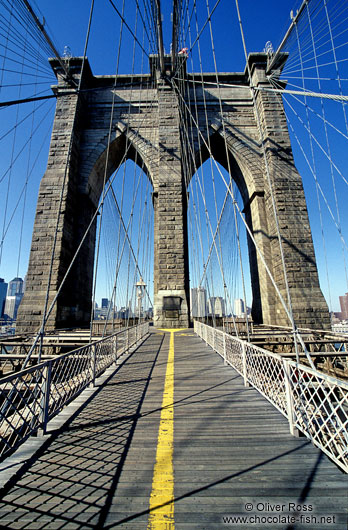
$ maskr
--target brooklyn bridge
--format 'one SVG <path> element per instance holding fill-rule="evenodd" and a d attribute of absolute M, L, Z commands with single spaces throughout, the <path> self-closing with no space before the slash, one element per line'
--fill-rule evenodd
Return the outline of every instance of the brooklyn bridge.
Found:
<path fill-rule="evenodd" d="M 333 322 L 348 317 L 337 311 L 335 297 L 348 290 L 347 257 L 347 156 L 348 6 L 340 0 L 302 0 L 282 20 L 282 9 L 275 1 L 268 6 L 250 6 L 248 2 L 177 0 L 166 3 L 155 0 L 67 4 L 67 10 L 25 0 L 0 1 L 0 96 L 1 276 L 16 275 L 2 311 L 5 331 L 0 338 L 0 528 L 86 528 L 211 529 L 215 528 L 346 529 L 348 521 L 348 335 L 338 331 Z M 266 41 L 255 51 L 249 43 L 257 34 L 272 34 L 280 43 Z M 76 49 L 58 46 L 53 31 L 69 34 Z M 286 24 L 276 36 L 277 17 Z"/>

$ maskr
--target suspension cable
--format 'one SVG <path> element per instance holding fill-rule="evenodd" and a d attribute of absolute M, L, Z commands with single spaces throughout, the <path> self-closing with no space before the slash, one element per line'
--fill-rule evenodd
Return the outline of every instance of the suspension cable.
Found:
<path fill-rule="evenodd" d="M 50 311 L 48 309 L 49 295 L 53 272 L 53 267 L 56 248 L 58 237 L 58 229 L 61 216 L 65 189 L 68 172 L 68 169 L 70 162 L 73 143 L 73 133 L 70 137 L 67 156 L 59 201 L 57 219 L 52 248 L 48 278 L 45 302 L 41 326 L 39 333 L 40 339 L 39 358 L 38 362 L 40 362 L 42 351 L 44 334 L 45 332 L 45 326 L 49 316 Z M 94 0 L 91 0 L 89 19 L 85 43 L 83 58 L 78 86 L 78 91 L 81 87 L 84 70 L 91 26 L 94 4 Z M 77 113 L 77 102 L 74 111 L 73 123 L 75 122 Z"/>

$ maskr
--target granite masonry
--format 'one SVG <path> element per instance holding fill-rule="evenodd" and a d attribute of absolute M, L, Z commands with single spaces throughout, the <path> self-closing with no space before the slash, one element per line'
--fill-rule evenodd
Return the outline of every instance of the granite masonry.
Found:
<path fill-rule="evenodd" d="M 281 95 L 257 89 L 270 86 L 267 73 L 267 54 L 259 53 L 248 56 L 255 98 L 250 90 L 248 69 L 241 73 L 223 73 L 218 76 L 218 86 L 215 74 L 187 74 L 183 64 L 180 74 L 190 82 L 182 84 L 171 83 L 170 56 L 165 57 L 166 76 L 160 75 L 157 56 L 150 56 L 150 75 L 94 76 L 86 61 L 79 95 L 68 83 L 57 60 L 49 60 L 59 82 L 53 89 L 58 95 L 47 169 L 40 186 L 25 294 L 18 315 L 18 330 L 34 332 L 39 328 L 45 308 L 47 285 L 50 284 L 48 307 L 54 298 L 77 250 L 78 254 L 60 292 L 48 323 L 48 328 L 63 328 L 89 325 L 90 318 L 96 224 L 94 214 L 102 192 L 103 184 L 126 158 L 132 159 L 144 169 L 153 186 L 154 229 L 154 325 L 160 327 L 185 327 L 189 325 L 189 281 L 187 227 L 187 183 L 199 166 L 212 154 L 236 182 L 243 198 L 245 218 L 260 251 L 257 251 L 249 236 L 249 253 L 253 298 L 252 314 L 255 321 L 276 325 L 289 325 L 289 321 L 263 262 L 261 253 L 287 305 L 288 299 L 274 211 L 276 209 L 293 312 L 297 325 L 301 327 L 324 328 L 329 326 L 328 309 L 320 288 L 302 181 L 294 163 Z M 77 84 L 81 75 L 82 58 L 66 58 L 72 78 Z M 191 142 L 189 150 L 184 131 L 189 131 Z M 89 226 L 88 232 L 80 249 L 80 243 Z M 56 248 L 51 261 L 53 244 Z M 197 132 L 197 122 L 202 133 Z"/>

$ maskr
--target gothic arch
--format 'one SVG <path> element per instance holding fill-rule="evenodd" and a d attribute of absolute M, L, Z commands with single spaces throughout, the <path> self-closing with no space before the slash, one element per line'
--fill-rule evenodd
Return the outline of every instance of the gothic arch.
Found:
<path fill-rule="evenodd" d="M 262 169 L 263 163 L 260 153 L 259 145 L 255 142 L 252 147 L 225 128 L 219 126 L 212 130 L 209 139 L 201 145 L 201 149 L 195 152 L 195 165 L 197 170 L 211 155 L 229 174 L 231 179 L 235 181 L 242 198 L 246 222 L 256 241 L 263 255 L 270 255 L 271 251 L 264 197 L 263 173 Z M 265 274 L 264 268 L 253 242 L 247 233 L 252 295 L 252 314 L 254 321 L 259 322 L 270 319 L 273 304 L 272 299 L 273 287 L 269 279 Z M 260 276 L 263 276 L 263 282 L 267 285 L 267 289 L 260 290 Z"/>
<path fill-rule="evenodd" d="M 149 75 L 121 76 L 115 90 L 115 79 L 108 76 L 94 77 L 88 65 L 83 72 L 85 86 L 98 89 L 79 94 L 70 94 L 58 60 L 50 62 L 58 78 L 57 90 L 64 90 L 57 104 L 47 168 L 40 187 L 27 280 L 27 292 L 20 307 L 18 329 L 22 331 L 37 329 L 41 323 L 51 262 L 50 258 L 54 239 L 57 234 L 50 293 L 54 296 L 91 219 L 101 192 L 111 114 L 113 137 L 107 173 L 108 178 L 120 163 L 130 141 L 127 156 L 143 167 L 152 183 L 155 226 L 154 266 L 154 312 L 156 325 L 164 327 L 186 327 L 189 323 L 189 300 L 186 184 L 184 162 L 191 156 L 181 135 L 182 116 L 179 111 L 180 101 L 177 94 L 156 70 L 157 59 L 154 55 Z M 222 82 L 219 91 L 210 87 L 212 78 L 207 73 L 208 88 L 203 86 L 195 100 L 199 129 L 204 130 L 209 122 L 209 137 L 213 155 L 222 166 L 229 169 L 241 192 L 247 224 L 282 294 L 286 298 L 284 275 L 273 211 L 273 191 L 284 245 L 285 261 L 295 320 L 301 326 L 318 328 L 329 324 L 327 306 L 321 293 L 302 182 L 294 164 L 283 106 L 279 97 L 265 92 L 257 92 L 254 103 L 250 96 L 248 69 L 243 73 L 219 74 Z M 85 326 L 89 321 L 91 308 L 90 298 L 96 229 L 94 224 L 52 313 L 51 327 Z M 249 243 L 249 255 L 253 288 L 253 308 L 255 320 L 277 325 L 288 325 L 289 321 L 254 246 Z M 248 60 L 254 87 L 267 84 L 267 54 L 253 54 Z M 211 155 L 197 136 L 194 142 L 195 153 L 191 173 Z M 266 176 L 264 157 L 255 116 L 255 104 L 258 108 L 269 172 Z M 169 296 L 182 301 L 177 318 L 164 304 Z M 74 58 L 74 75 L 78 78 L 82 69 L 82 58 Z M 58 227 L 57 220 L 62 188 L 64 193 Z M 172 57 L 168 55 L 164 59 L 169 66 Z M 224 126 L 222 126 L 221 107 L 223 111 Z"/>
<path fill-rule="evenodd" d="M 97 147 L 91 153 L 87 164 L 81 164 L 84 177 L 81 183 L 80 192 L 88 195 L 96 206 L 97 205 L 102 192 L 104 177 L 106 163 L 107 163 L 106 174 L 106 183 L 113 173 L 127 160 L 131 160 L 140 167 L 148 177 L 153 186 L 153 181 L 152 174 L 149 169 L 149 165 L 144 154 L 144 150 L 140 142 L 134 134 L 118 131 L 114 139 L 112 140 L 108 149 L 107 143 L 103 141 L 98 143 Z M 108 163 L 105 161 L 108 156 Z"/>
<path fill-rule="evenodd" d="M 225 144 L 223 136 L 217 131 L 212 131 L 212 133 L 206 141 L 206 142 L 202 144 L 200 149 L 195 152 L 195 170 L 198 170 L 200 166 L 204 164 L 211 156 L 230 174 L 231 178 L 235 181 L 242 196 L 244 202 L 248 202 L 249 192 L 248 180 L 244 176 L 241 166 L 232 150 L 228 146 L 228 156 L 227 158 Z M 209 151 L 208 146 L 210 148 L 211 154 Z"/>

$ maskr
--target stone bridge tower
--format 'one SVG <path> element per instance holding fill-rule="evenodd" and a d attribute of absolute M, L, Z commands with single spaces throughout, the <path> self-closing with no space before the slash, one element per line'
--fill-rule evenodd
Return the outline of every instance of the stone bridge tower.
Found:
<path fill-rule="evenodd" d="M 108 179 L 125 158 L 131 158 L 144 169 L 152 183 L 155 226 L 154 249 L 154 323 L 161 327 L 185 327 L 189 325 L 189 288 L 186 187 L 182 160 L 185 147 L 181 134 L 180 101 L 176 92 L 168 82 L 159 75 L 157 55 L 150 58 L 150 75 L 93 76 L 89 64 L 85 63 L 80 94 L 73 93 L 64 79 L 58 60 L 49 60 L 59 82 L 54 89 L 58 96 L 47 168 L 40 186 L 25 294 L 19 311 L 17 327 L 21 331 L 36 331 L 40 325 L 44 309 L 53 240 L 56 232 L 56 250 L 54 254 L 49 301 L 53 299 L 96 209 L 102 190 L 104 175 Z M 189 88 L 181 95 L 187 102 L 196 101 L 193 111 L 215 159 L 225 167 L 236 182 L 243 198 L 246 220 L 285 300 L 285 285 L 271 200 L 271 191 L 267 181 L 257 122 L 246 69 L 243 73 L 219 74 L 220 90 L 207 83 L 199 88 Z M 328 309 L 320 289 L 302 181 L 294 165 L 281 96 L 267 92 L 258 92 L 256 97 L 283 243 L 287 273 L 295 320 L 298 326 L 320 328 L 329 324 Z M 49 328 L 89 326 L 90 316 L 96 227 L 94 222 L 60 293 L 48 324 Z M 290 325 L 276 293 L 253 244 L 248 244 L 253 296 L 253 317 L 255 321 L 278 325 Z M 249 58 L 253 86 L 269 86 L 266 75 L 267 59 L 265 54 L 252 54 Z M 193 128 L 195 152 L 191 157 L 192 173 L 211 155 Z M 81 76 L 82 58 L 70 58 L 69 65 L 71 74 L 77 82 Z M 216 82 L 215 74 L 204 74 L 204 82 Z M 191 82 L 202 76 L 183 72 Z M 111 114 L 112 118 L 111 144 L 107 148 Z M 62 204 L 57 233 L 57 216 L 60 200 Z M 165 57 L 168 77 L 170 73 L 169 57 Z"/>

